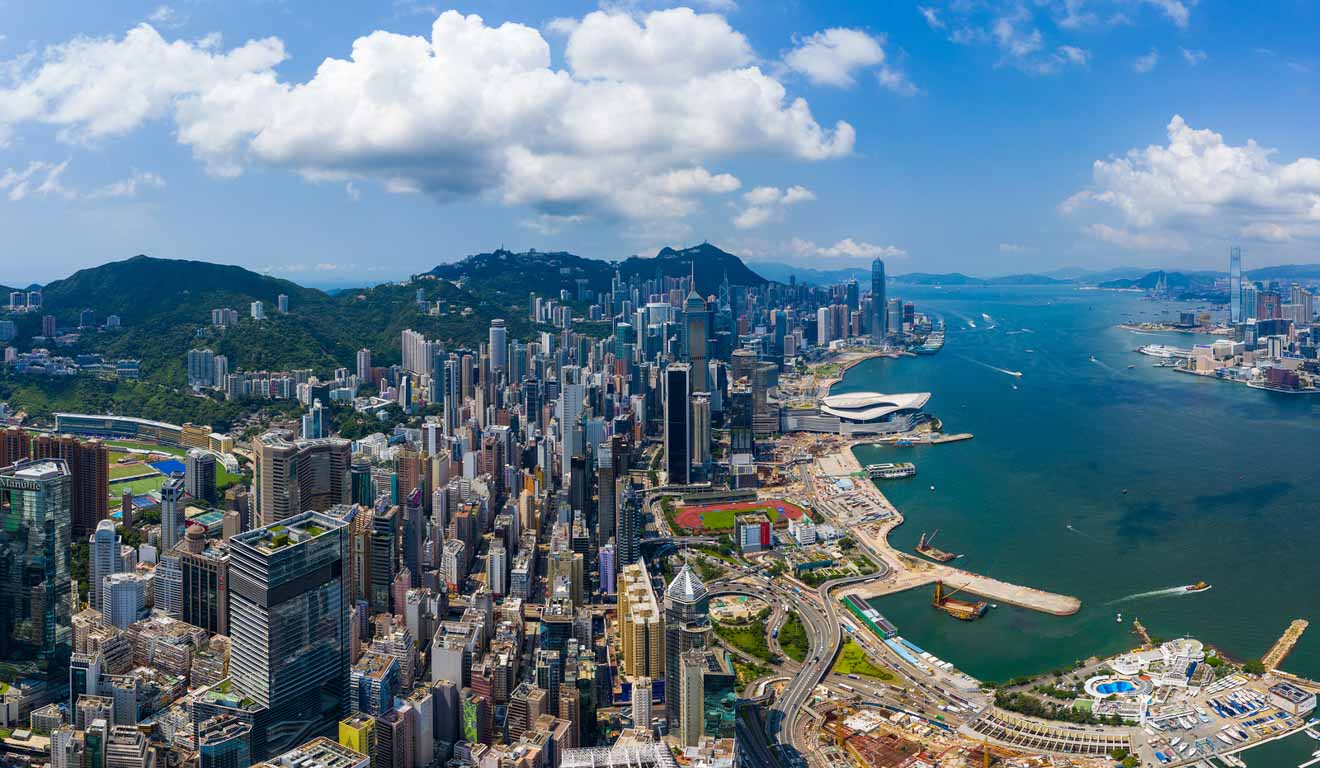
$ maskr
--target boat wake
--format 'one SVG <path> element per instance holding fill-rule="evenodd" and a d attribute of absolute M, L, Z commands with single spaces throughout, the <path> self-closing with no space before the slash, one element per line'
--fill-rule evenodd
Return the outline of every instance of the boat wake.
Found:
<path fill-rule="evenodd" d="M 1076 528 L 1071 524 L 1067 524 L 1065 529 L 1084 537 L 1099 542 L 1101 540 L 1095 536 L 1087 533 Z"/>
<path fill-rule="evenodd" d="M 1122 597 L 1105 604 L 1110 605 L 1123 603 L 1141 599 L 1179 595 L 1194 594 L 1188 591 L 1186 585 L 1181 585 L 1163 589 L 1138 593 Z"/>
<path fill-rule="evenodd" d="M 1019 371 L 1015 371 L 995 366 L 962 355 L 963 359 L 991 370 L 1011 376 L 1020 378 L 1023 374 Z"/>

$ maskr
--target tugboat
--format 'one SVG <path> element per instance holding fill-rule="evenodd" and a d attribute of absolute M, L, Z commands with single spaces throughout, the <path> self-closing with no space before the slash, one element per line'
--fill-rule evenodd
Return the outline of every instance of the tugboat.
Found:
<path fill-rule="evenodd" d="M 1204 581 L 1199 581 L 1194 584 L 1185 586 L 1185 591 L 1190 592 L 1198 592 L 1207 590 L 1211 588 L 1211 585 Z"/>

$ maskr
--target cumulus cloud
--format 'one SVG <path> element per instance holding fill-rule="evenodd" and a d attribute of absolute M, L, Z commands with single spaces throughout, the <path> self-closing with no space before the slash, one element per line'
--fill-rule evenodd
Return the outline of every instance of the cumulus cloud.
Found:
<path fill-rule="evenodd" d="M 907 251 L 892 245 L 883 246 L 847 238 L 840 240 L 829 246 L 820 246 L 813 242 L 795 237 L 788 245 L 789 250 L 800 257 L 822 257 L 838 259 L 850 259 L 897 258 L 907 256 Z"/>
<path fill-rule="evenodd" d="M 886 60 L 882 40 L 861 30 L 844 28 L 832 28 L 814 34 L 801 41 L 799 45 L 785 55 L 784 60 L 790 69 L 804 75 L 813 83 L 841 87 L 849 87 L 855 83 L 853 73 L 858 70 L 877 66 Z"/>
<path fill-rule="evenodd" d="M 873 70 L 880 86 L 902 95 L 911 95 L 920 91 L 904 72 L 889 62 L 884 48 L 885 40 L 883 36 L 872 35 L 862 30 L 846 28 L 830 28 L 798 41 L 796 46 L 784 55 L 783 62 L 787 69 L 802 75 L 813 84 L 845 88 L 855 85 L 857 72 Z"/>
<path fill-rule="evenodd" d="M 735 227 L 745 230 L 755 228 L 767 223 L 781 219 L 785 208 L 803 202 L 815 200 L 816 196 L 812 191 L 802 186 L 795 185 L 783 190 L 772 186 L 757 187 L 742 195 L 746 206 L 734 219 Z"/>
<path fill-rule="evenodd" d="M 990 46 L 999 53 L 998 65 L 1014 68 L 1032 75 L 1048 75 L 1086 66 L 1091 58 L 1091 51 L 1060 37 L 1091 28 L 1127 26 L 1144 17 L 1139 12 L 1143 7 L 1156 10 L 1162 18 L 1180 27 L 1186 26 L 1197 0 L 1036 0 L 1030 3 L 1019 0 L 943 0 L 918 7 L 928 26 L 957 44 Z"/>
<path fill-rule="evenodd" d="M 75 38 L 22 65 L 11 85 L 0 87 L 0 137 L 22 126 L 51 125 L 65 142 L 98 143 L 129 133 L 149 121 L 171 120 L 176 137 L 216 176 L 235 176 L 254 166 L 289 169 L 314 182 L 376 182 L 389 191 L 426 193 L 441 201 L 476 197 L 530 207 L 536 215 L 636 220 L 688 216 L 709 196 L 728 194 L 741 186 L 737 178 L 711 166 L 746 152 L 810 161 L 844 157 L 853 151 L 855 130 L 842 120 L 829 127 L 817 121 L 805 99 L 791 96 L 782 82 L 759 67 L 747 39 L 720 16 L 679 8 L 636 14 L 603 9 L 562 25 L 564 68 L 553 67 L 551 46 L 538 30 L 512 22 L 490 27 L 478 16 L 446 11 L 435 20 L 427 37 L 375 31 L 354 41 L 346 58 L 325 58 L 306 82 L 287 82 L 276 70 L 287 55 L 282 40 L 267 37 L 225 51 L 216 39 L 167 41 L 153 25 L 141 24 L 120 38 Z"/>
<path fill-rule="evenodd" d="M 1146 54 L 1135 59 L 1132 64 L 1133 70 L 1139 74 L 1146 74 L 1153 70 L 1157 65 L 1159 61 L 1159 54 L 1157 50 L 1153 49 Z"/>
<path fill-rule="evenodd" d="M 1188 65 L 1194 67 L 1207 60 L 1207 53 L 1203 50 L 1180 48 L 1181 54 Z"/>
<path fill-rule="evenodd" d="M 1261 147 L 1252 139 L 1241 145 L 1228 144 L 1220 133 L 1189 126 L 1181 116 L 1174 116 L 1167 127 L 1167 144 L 1150 146 L 1093 163 L 1092 184 L 1061 203 L 1058 210 L 1066 216 L 1094 216 L 1105 220 L 1089 223 L 1083 231 L 1106 242 L 1139 250 L 1181 249 L 1210 240 L 1241 237 L 1277 242 L 1301 238 L 1320 239 L 1320 159 L 1304 156 L 1287 163 L 1276 161 L 1277 151 Z"/>

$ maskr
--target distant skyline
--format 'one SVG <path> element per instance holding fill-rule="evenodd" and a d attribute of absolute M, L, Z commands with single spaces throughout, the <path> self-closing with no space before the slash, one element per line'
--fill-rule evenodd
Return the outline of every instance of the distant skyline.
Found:
<path fill-rule="evenodd" d="M 319 4 L 299 1 L 72 3 L 7 0 L 0 30 L 0 283 L 24 286 L 137 254 L 236 264 L 308 285 L 333 286 L 388 281 L 500 245 L 616 259 L 709 241 L 751 262 L 773 261 L 820 269 L 868 268 L 872 257 L 884 257 L 891 273 L 956 271 L 979 276 L 1147 265 L 1172 269 L 1226 269 L 1230 243 L 1244 246 L 1244 268 L 1320 261 L 1320 148 L 1316 147 L 1319 7 L 1304 0 L 1282 0 L 1249 10 L 1225 0 L 934 0 L 882 3 L 704 0 L 690 7 L 658 2 L 522 2 Z"/>

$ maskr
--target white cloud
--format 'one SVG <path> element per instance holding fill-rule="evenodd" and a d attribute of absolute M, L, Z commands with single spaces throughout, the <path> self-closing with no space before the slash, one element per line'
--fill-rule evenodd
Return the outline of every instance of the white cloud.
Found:
<path fill-rule="evenodd" d="M 772 221 L 777 221 L 782 219 L 785 208 L 803 202 L 815 200 L 816 196 L 812 191 L 804 187 L 796 185 L 783 190 L 770 186 L 757 187 L 743 194 L 743 199 L 747 206 L 734 219 L 734 226 L 742 230 L 755 228 Z"/>
<path fill-rule="evenodd" d="M 854 83 L 854 71 L 879 66 L 886 60 L 882 39 L 871 35 L 861 30 L 844 28 L 831 28 L 814 34 L 801 41 L 798 46 L 785 55 L 784 62 L 792 70 L 804 75 L 814 84 L 841 87 L 851 87 Z"/>
<path fill-rule="evenodd" d="M 1212 131 L 1193 129 L 1179 116 L 1174 116 L 1167 127 L 1167 145 L 1153 145 L 1093 163 L 1093 183 L 1061 203 L 1058 210 L 1068 216 L 1091 215 L 1109 220 L 1091 223 L 1085 230 L 1094 237 L 1125 247 L 1148 250 L 1185 248 L 1197 243 L 1244 236 L 1276 242 L 1292 239 L 1320 240 L 1320 159 L 1304 156 L 1287 163 L 1275 161 L 1276 151 L 1259 146 L 1253 139 L 1240 146 L 1226 143 L 1223 136 Z"/>
<path fill-rule="evenodd" d="M 130 176 L 110 183 L 86 193 L 65 185 L 62 180 L 63 175 L 70 165 L 69 159 L 59 163 L 32 161 L 23 170 L 7 169 L 0 177 L 0 190 L 12 203 L 30 198 L 45 199 L 54 197 L 69 200 L 83 199 L 93 200 L 135 198 L 141 190 L 148 188 L 160 189 L 165 186 L 164 179 L 155 173 L 134 170 Z"/>
<path fill-rule="evenodd" d="M 1272 222 L 1254 222 L 1242 228 L 1241 235 L 1244 239 L 1276 243 L 1288 242 L 1293 238 L 1288 228 L 1280 224 Z"/>
<path fill-rule="evenodd" d="M 164 179 L 156 173 L 134 170 L 130 176 L 106 185 L 87 194 L 87 199 L 103 199 L 136 198 L 141 190 L 149 188 L 154 189 L 160 189 L 166 186 Z"/>
<path fill-rule="evenodd" d="M 1208 54 L 1203 50 L 1180 48 L 1181 54 L 1188 65 L 1194 67 L 1206 61 Z"/>
<path fill-rule="evenodd" d="M 146 20 L 158 29 L 170 29 L 177 28 L 183 25 L 187 21 L 174 8 L 168 5 L 159 5 L 147 16 Z"/>
<path fill-rule="evenodd" d="M 883 246 L 847 238 L 838 241 L 830 246 L 820 246 L 813 242 L 795 237 L 788 245 L 789 250 L 799 256 L 815 256 L 831 258 L 858 259 L 871 259 L 879 257 L 898 258 L 907 256 L 907 251 L 892 245 Z"/>
<path fill-rule="evenodd" d="M 1024 245 L 1015 243 L 1000 243 L 997 248 L 1000 253 L 1009 254 L 1015 254 L 1027 252 L 1030 248 Z"/>
<path fill-rule="evenodd" d="M 362 192 L 358 185 L 351 181 L 345 183 L 345 192 L 351 200 L 355 201 L 355 202 L 360 200 L 362 196 Z"/>
<path fill-rule="evenodd" d="M 1139 74 L 1146 74 L 1153 70 L 1157 65 L 1159 61 L 1159 54 L 1157 50 L 1153 49 L 1146 54 L 1135 59 L 1132 63 L 1132 67 L 1135 72 Z"/>
<path fill-rule="evenodd" d="M 638 220 L 687 216 L 702 206 L 702 198 L 738 190 L 739 179 L 712 166 L 747 153 L 813 161 L 850 155 L 856 134 L 848 122 L 820 125 L 807 102 L 759 67 L 747 39 L 720 16 L 670 8 L 639 15 L 600 10 L 562 27 L 565 68 L 553 68 L 550 43 L 534 28 L 511 22 L 489 27 L 480 17 L 449 11 L 437 17 L 427 37 L 375 31 L 354 41 L 347 58 L 326 58 L 306 82 L 285 82 L 275 69 L 287 56 L 282 41 L 271 37 L 223 51 L 218 41 L 167 40 L 145 23 L 120 38 L 80 38 L 49 48 L 0 90 L 0 134 L 23 125 L 52 125 L 65 142 L 100 142 L 129 133 L 149 121 L 172 120 L 175 136 L 215 175 L 234 176 L 253 166 L 289 169 L 314 182 L 377 182 L 390 192 L 424 192 L 442 201 L 476 197 L 532 208 L 535 214 Z"/>
<path fill-rule="evenodd" d="M 1092 236 L 1105 242 L 1127 249 L 1145 251 L 1184 251 L 1189 249 L 1185 239 L 1179 235 L 1170 233 L 1133 231 L 1127 228 L 1116 228 L 1100 222 L 1088 226 L 1085 231 Z"/>
<path fill-rule="evenodd" d="M 1151 7 L 1179 27 L 1187 26 L 1196 0 L 1014 0 L 940 0 L 917 8 L 932 30 L 944 31 L 950 41 L 962 45 L 989 45 L 999 52 L 998 65 L 1011 67 L 1032 75 L 1052 75 L 1077 67 L 1086 67 L 1091 57 L 1089 50 L 1066 38 L 1068 34 L 1095 28 L 1111 28 L 1134 23 L 1132 14 L 1141 6 Z"/>

